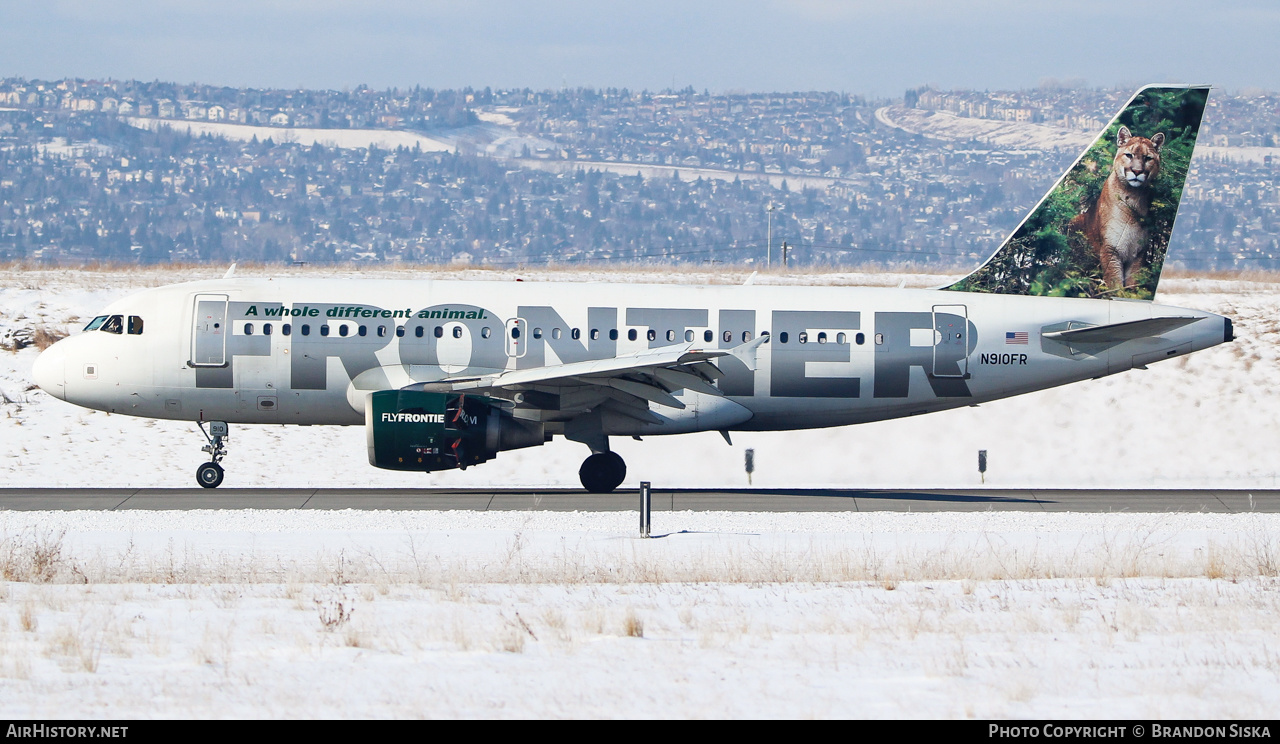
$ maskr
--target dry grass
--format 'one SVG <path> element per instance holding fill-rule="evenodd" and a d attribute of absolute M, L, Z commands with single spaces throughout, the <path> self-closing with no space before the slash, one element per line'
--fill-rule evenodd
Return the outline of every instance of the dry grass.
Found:
<path fill-rule="evenodd" d="M 620 281 L 654 283 L 740 284 L 754 273 L 759 283 L 867 286 L 896 286 L 906 276 L 907 287 L 937 286 L 940 277 L 962 276 L 971 269 L 908 263 L 889 265 L 817 265 L 787 270 L 779 266 L 769 269 L 748 264 L 665 264 L 619 262 L 511 265 L 430 264 L 405 263 L 367 264 L 349 263 L 295 265 L 291 264 L 237 263 L 236 276 L 316 277 L 353 276 L 398 279 L 440 278 L 470 280 L 589 281 L 606 272 Z M 22 278 L 23 287 L 37 289 L 71 270 L 85 274 L 127 278 L 138 287 L 158 286 L 187 279 L 220 277 L 227 266 L 188 263 L 149 265 L 122 263 L 89 262 L 58 267 L 29 262 L 0 263 L 0 270 Z"/>
<path fill-rule="evenodd" d="M 57 341 L 70 335 L 65 329 L 53 329 L 45 325 L 41 324 L 34 327 L 17 328 L 6 332 L 0 338 L 0 349 L 12 352 L 16 352 L 27 347 L 34 347 L 42 351 Z"/>
<path fill-rule="evenodd" d="M 31 338 L 31 343 L 38 349 L 42 351 L 46 349 L 54 343 L 69 335 L 68 331 L 50 329 L 45 326 L 38 326 L 32 331 Z"/>
<path fill-rule="evenodd" d="M 1172 535 L 1160 531 L 1158 525 L 1119 534 L 1103 534 L 1095 546 L 1067 551 L 1008 546 L 990 539 L 931 548 L 905 548 L 890 553 L 870 546 L 844 546 L 739 550 L 734 548 L 674 556 L 634 551 L 569 550 L 546 554 L 528 551 L 517 536 L 497 560 L 486 562 L 430 556 L 320 555 L 308 560 L 263 561 L 252 556 L 151 553 L 129 549 L 117 556 L 79 556 L 65 548 L 64 533 L 29 530 L 0 538 L 0 579 L 31 584 L 170 584 L 207 587 L 204 596 L 217 607 L 235 609 L 246 585 L 273 584 L 297 607 L 312 607 L 325 630 L 343 630 L 352 618 L 357 596 L 368 604 L 400 587 L 416 586 L 439 591 L 451 602 L 465 599 L 468 586 L 482 584 L 547 585 L 648 585 L 674 583 L 770 584 L 868 582 L 892 592 L 901 582 L 941 580 L 972 581 L 1077 578 L 1107 587 L 1113 579 L 1141 577 L 1232 579 L 1280 575 L 1280 535 L 1260 523 L 1232 538 L 1191 551 L 1171 549 Z M 308 597 L 308 586 L 325 585 L 334 589 L 329 598 Z"/>
<path fill-rule="evenodd" d="M 623 619 L 623 635 L 629 637 L 640 638 L 644 636 L 644 622 L 636 613 L 634 609 L 629 607 Z"/>

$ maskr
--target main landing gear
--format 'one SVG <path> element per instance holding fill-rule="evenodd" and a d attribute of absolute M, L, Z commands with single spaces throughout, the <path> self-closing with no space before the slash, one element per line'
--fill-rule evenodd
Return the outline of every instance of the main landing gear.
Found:
<path fill-rule="evenodd" d="M 208 431 L 205 430 L 204 422 L 197 422 L 209 443 L 202 448 L 203 452 L 209 453 L 212 461 L 202 464 L 197 470 L 196 479 L 200 486 L 207 488 L 217 488 L 224 480 L 224 470 L 219 463 L 226 454 L 225 440 L 228 436 L 229 427 L 226 422 L 215 421 L 209 423 Z"/>
<path fill-rule="evenodd" d="M 626 466 L 624 460 L 614 452 L 607 451 L 590 455 L 583 463 L 579 471 L 580 480 L 584 488 L 590 493 L 609 493 L 619 486 L 626 477 Z"/>

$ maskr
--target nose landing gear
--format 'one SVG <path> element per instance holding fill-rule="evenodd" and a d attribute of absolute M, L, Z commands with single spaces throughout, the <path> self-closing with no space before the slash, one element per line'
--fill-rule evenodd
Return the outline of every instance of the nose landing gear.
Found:
<path fill-rule="evenodd" d="M 200 486 L 207 488 L 216 488 L 221 484 L 224 478 L 224 470 L 219 462 L 226 454 L 225 440 L 228 436 L 229 427 L 226 422 L 215 421 L 209 423 L 209 430 L 205 430 L 204 422 L 198 422 L 199 427 L 209 443 L 201 449 L 210 455 L 212 461 L 202 464 L 197 470 L 196 479 Z"/>

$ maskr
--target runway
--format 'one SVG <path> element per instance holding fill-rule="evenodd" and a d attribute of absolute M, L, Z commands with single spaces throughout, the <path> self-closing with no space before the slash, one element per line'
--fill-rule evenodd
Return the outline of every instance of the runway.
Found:
<path fill-rule="evenodd" d="M 850 512 L 891 511 L 909 512 L 972 511 L 1083 512 L 1211 512 L 1215 513 L 1280 512 L 1280 490 L 1192 489 L 928 489 L 897 490 L 779 489 L 652 489 L 653 511 Z M 578 489 L 378 489 L 333 488 L 154 488 L 132 489 L 104 488 L 0 488 L 0 510 L 127 510 L 264 509 L 355 510 L 598 511 L 638 510 L 638 490 L 621 490 L 609 495 L 590 494 Z"/>

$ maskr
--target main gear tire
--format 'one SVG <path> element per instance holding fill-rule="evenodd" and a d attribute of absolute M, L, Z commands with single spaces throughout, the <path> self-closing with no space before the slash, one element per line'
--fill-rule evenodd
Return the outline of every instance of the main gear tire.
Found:
<path fill-rule="evenodd" d="M 591 455 L 583 463 L 579 471 L 580 480 L 584 488 L 590 493 L 609 493 L 616 489 L 623 481 L 626 475 L 626 468 L 624 460 L 614 452 L 605 452 Z"/>

